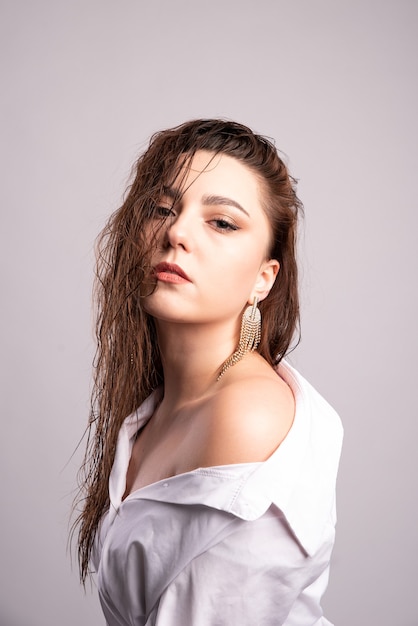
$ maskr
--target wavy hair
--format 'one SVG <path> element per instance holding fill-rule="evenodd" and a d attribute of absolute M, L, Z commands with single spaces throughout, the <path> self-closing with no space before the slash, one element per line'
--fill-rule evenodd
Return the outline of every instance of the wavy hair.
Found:
<path fill-rule="evenodd" d="M 299 323 L 298 278 L 295 249 L 298 212 L 303 208 L 295 192 L 296 184 L 272 142 L 240 124 L 225 120 L 205 119 L 191 121 L 153 135 L 148 148 L 139 158 L 134 167 L 132 181 L 122 205 L 111 217 L 98 239 L 95 296 L 98 311 L 96 326 L 97 348 L 94 366 L 94 383 L 85 457 L 79 476 L 80 489 L 75 508 L 80 511 L 72 527 L 72 536 L 78 528 L 78 556 L 81 580 L 84 584 L 89 572 L 89 563 L 99 522 L 109 505 L 108 481 L 114 458 L 118 433 L 122 423 L 164 379 L 153 318 L 144 311 L 142 301 L 152 287 L 146 281 L 150 271 L 150 243 L 146 236 L 148 223 L 166 186 L 178 176 L 185 156 L 191 159 L 197 150 L 205 150 L 215 154 L 226 154 L 239 160 L 254 172 L 260 183 L 262 205 L 269 219 L 272 233 L 270 257 L 279 260 L 280 271 L 267 298 L 260 303 L 263 324 L 258 352 L 272 365 L 277 364 L 289 349 Z"/>

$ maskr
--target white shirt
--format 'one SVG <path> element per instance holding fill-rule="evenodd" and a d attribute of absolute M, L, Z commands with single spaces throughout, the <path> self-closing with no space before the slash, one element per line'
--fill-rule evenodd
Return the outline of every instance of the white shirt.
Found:
<path fill-rule="evenodd" d="M 308 382 L 288 364 L 282 361 L 277 370 L 293 391 L 296 403 L 294 422 L 286 438 L 267 461 L 196 469 L 152 484 L 133 492 L 122 503 L 128 465 L 136 433 L 152 415 L 158 399 L 158 392 L 154 392 L 121 426 L 114 463 L 109 482 L 110 508 L 101 526 L 93 560 L 98 576 L 99 595 L 108 626 L 327 626 L 331 623 L 323 617 L 320 600 L 328 581 L 329 565 L 335 531 L 335 484 L 342 440 L 342 428 L 338 415 Z"/>

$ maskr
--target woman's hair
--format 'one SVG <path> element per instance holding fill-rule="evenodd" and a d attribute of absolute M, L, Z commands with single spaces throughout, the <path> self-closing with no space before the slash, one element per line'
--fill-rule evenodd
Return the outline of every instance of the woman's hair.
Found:
<path fill-rule="evenodd" d="M 261 302 L 262 328 L 258 351 L 271 365 L 277 364 L 288 350 L 299 321 L 298 283 L 295 249 L 298 212 L 302 207 L 295 190 L 295 183 L 272 142 L 242 125 L 226 120 L 208 119 L 191 121 L 174 128 L 156 133 L 151 139 L 148 149 L 141 155 L 135 165 L 133 179 L 122 205 L 112 216 L 98 239 L 97 256 L 97 277 L 95 290 L 98 312 L 96 328 L 97 349 L 94 367 L 94 386 L 88 430 L 86 455 L 79 476 L 81 485 L 78 503 L 83 507 L 73 526 L 73 533 L 78 526 L 78 552 L 81 581 L 85 582 L 96 532 L 101 518 L 109 505 L 108 480 L 114 459 L 117 437 L 123 420 L 141 404 L 151 391 L 164 381 L 153 319 L 143 310 L 143 297 L 151 292 L 147 281 L 150 271 L 150 245 L 146 227 L 166 187 L 177 178 L 185 157 L 190 160 L 198 149 L 228 155 L 239 160 L 257 176 L 261 191 L 261 201 L 271 226 L 272 233 L 270 258 L 279 260 L 280 271 L 267 298 Z"/>

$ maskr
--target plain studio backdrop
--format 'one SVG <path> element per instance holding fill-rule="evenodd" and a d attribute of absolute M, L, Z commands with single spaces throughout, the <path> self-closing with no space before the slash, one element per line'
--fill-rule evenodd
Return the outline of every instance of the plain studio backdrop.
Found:
<path fill-rule="evenodd" d="M 417 626 L 416 604 L 418 543 L 417 476 L 417 258 L 417 117 L 418 1 L 259 0 L 4 0 L 0 3 L 2 200 L 1 214 L 2 334 L 1 448 L 0 626 L 98 626 L 104 624 L 95 589 L 84 594 L 66 548 L 69 515 L 82 448 L 74 453 L 88 417 L 93 342 L 91 304 L 94 241 L 106 218 L 120 204 L 132 163 L 153 132 L 196 117 L 228 117 L 275 138 L 299 184 L 306 215 L 301 231 L 302 342 L 290 359 L 338 410 L 345 425 L 345 441 L 338 486 L 338 527 L 329 588 L 324 598 L 325 613 L 338 626 Z"/>

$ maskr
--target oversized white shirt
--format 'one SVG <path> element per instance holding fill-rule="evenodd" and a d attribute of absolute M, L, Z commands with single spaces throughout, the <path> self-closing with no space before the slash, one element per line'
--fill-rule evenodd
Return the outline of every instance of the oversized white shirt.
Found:
<path fill-rule="evenodd" d="M 108 626 L 330 626 L 330 622 L 323 617 L 320 600 L 328 581 L 329 565 L 335 531 L 335 484 L 342 439 L 342 428 L 338 415 L 311 385 L 287 363 L 282 361 L 276 371 L 291 386 L 296 402 L 294 422 L 284 441 L 265 462 L 228 465 L 198 469 L 162 480 L 137 490 L 122 501 L 126 485 L 126 473 L 136 433 L 152 415 L 159 398 L 158 391 L 151 395 L 136 412 L 126 419 L 120 430 L 114 463 L 109 482 L 110 508 L 101 525 L 93 559 L 98 576 L 99 595 Z"/>

